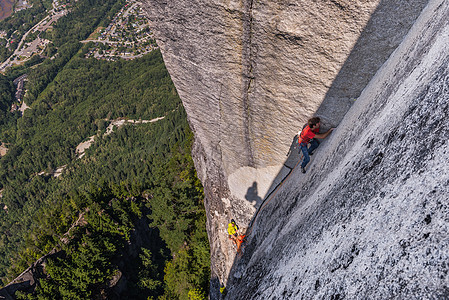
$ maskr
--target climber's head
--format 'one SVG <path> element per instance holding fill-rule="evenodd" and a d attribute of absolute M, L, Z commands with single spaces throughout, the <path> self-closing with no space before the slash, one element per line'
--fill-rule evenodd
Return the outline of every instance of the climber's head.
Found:
<path fill-rule="evenodd" d="M 320 123 L 320 118 L 318 117 L 314 117 L 310 119 L 309 118 L 308 123 L 309 127 L 312 129 Z"/>

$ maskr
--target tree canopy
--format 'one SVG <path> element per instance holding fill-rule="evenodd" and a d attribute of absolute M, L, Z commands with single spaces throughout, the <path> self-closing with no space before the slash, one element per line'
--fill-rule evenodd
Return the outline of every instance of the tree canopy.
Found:
<path fill-rule="evenodd" d="M 14 68 L 5 76 L 0 76 L 0 141 L 7 143 L 9 151 L 0 160 L 0 188 L 2 192 L 0 215 L 0 284 L 6 284 L 36 260 L 53 250 L 57 253 L 49 257 L 44 272 L 33 293 L 18 292 L 16 296 L 21 299 L 77 299 L 104 298 L 118 292 L 114 287 L 119 279 L 124 282 L 129 299 L 185 299 L 189 297 L 207 297 L 210 273 L 209 247 L 205 227 L 206 217 L 203 205 L 203 190 L 197 178 L 190 153 L 193 140 L 184 109 L 158 50 L 135 60 L 110 62 L 83 58 L 89 46 L 78 43 L 100 25 L 106 25 L 124 3 L 119 1 L 78 0 L 72 12 L 58 22 L 50 37 L 58 49 L 54 59 L 47 59 L 32 68 L 24 66 Z M 10 112 L 14 90 L 11 80 L 24 72 L 28 73 L 27 91 L 24 101 L 31 107 L 22 114 Z M 148 123 L 129 123 L 106 135 L 106 129 L 113 120 L 156 120 Z M 76 146 L 94 135 L 94 142 L 81 159 L 75 151 Z M 52 175 L 56 168 L 63 168 L 62 175 L 56 177 Z"/>

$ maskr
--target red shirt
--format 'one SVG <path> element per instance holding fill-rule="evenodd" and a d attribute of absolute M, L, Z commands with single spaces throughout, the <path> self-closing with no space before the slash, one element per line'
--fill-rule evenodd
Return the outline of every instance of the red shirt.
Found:
<path fill-rule="evenodd" d="M 298 138 L 298 142 L 299 144 L 303 143 L 307 144 L 311 141 L 310 140 L 314 138 L 317 132 L 318 134 L 319 130 L 319 127 L 313 130 L 307 125 L 301 132 L 299 137 Z"/>

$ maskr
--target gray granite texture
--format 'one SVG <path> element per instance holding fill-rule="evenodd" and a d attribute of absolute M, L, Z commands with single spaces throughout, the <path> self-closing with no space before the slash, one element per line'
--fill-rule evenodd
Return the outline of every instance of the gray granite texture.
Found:
<path fill-rule="evenodd" d="M 366 295 L 395 295 L 382 285 L 369 285 L 357 295 L 349 290 L 367 278 L 367 270 L 381 282 L 394 267 L 375 269 L 375 259 L 380 267 L 392 252 L 420 248 L 408 245 L 397 247 L 398 241 L 365 266 L 362 261 L 355 270 L 348 271 L 358 257 L 376 255 L 374 244 L 367 237 L 358 241 L 355 234 L 362 229 L 356 223 L 380 227 L 372 233 L 387 236 L 421 217 L 419 213 L 404 212 L 404 219 L 387 228 L 388 205 L 403 205 L 411 209 L 399 190 L 416 179 L 432 152 L 417 145 L 413 138 L 423 143 L 429 141 L 405 115 L 419 119 L 422 114 L 416 103 L 433 101 L 429 89 L 441 90 L 440 94 L 447 94 L 447 87 L 437 85 L 446 79 L 443 64 L 448 62 L 445 52 L 434 58 L 428 54 L 433 44 L 447 36 L 448 5 L 444 1 L 340 0 L 293 0 L 289 1 L 269 0 L 143 0 L 166 64 L 187 112 L 190 125 L 195 134 L 194 159 L 199 176 L 205 187 L 212 266 L 212 299 L 218 298 L 218 283 L 226 284 L 230 292 L 228 299 L 251 299 L 343 297 Z M 339 126 L 319 149 L 305 176 L 293 169 L 297 148 L 286 158 L 292 139 L 310 116 L 321 116 L 324 129 Z M 237 258 L 226 236 L 226 223 L 233 217 L 245 228 L 252 224 L 244 255 Z M 427 207 L 431 219 L 430 206 L 438 207 L 446 191 L 437 189 Z M 441 149 L 443 131 L 438 134 L 430 148 Z M 444 167 L 437 173 L 421 173 L 444 180 Z M 442 111 L 443 103 L 429 107 L 428 113 Z M 272 200 L 258 212 L 264 200 L 274 190 Z M 443 258 L 442 238 L 434 242 Z M 398 196 L 393 185 L 387 190 L 381 190 L 391 182 L 398 183 Z M 420 76 L 411 75 L 419 65 L 423 70 Z M 362 212 L 377 210 L 387 216 L 373 212 L 369 218 Z M 429 186 L 443 183 L 429 177 Z M 422 243 L 433 241 L 430 232 Z M 448 157 L 439 152 L 441 163 Z M 409 260 L 421 260 L 412 253 Z M 402 267 L 414 268 L 412 262 Z M 399 218 L 402 206 L 393 219 Z M 346 279 L 351 271 L 353 281 Z M 431 126 L 447 126 L 442 122 Z M 378 248 L 383 244 L 374 239 Z"/>

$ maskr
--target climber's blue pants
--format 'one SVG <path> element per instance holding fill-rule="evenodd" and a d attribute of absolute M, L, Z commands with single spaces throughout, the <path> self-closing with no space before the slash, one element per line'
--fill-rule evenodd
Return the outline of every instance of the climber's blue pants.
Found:
<path fill-rule="evenodd" d="M 319 145 L 319 144 L 318 140 L 314 139 L 313 138 L 310 142 L 310 146 L 308 149 L 307 144 L 303 143 L 302 143 L 299 145 L 304 157 L 303 161 L 301 165 L 303 168 L 309 163 L 310 159 L 310 158 L 309 154 L 313 152 Z"/>

